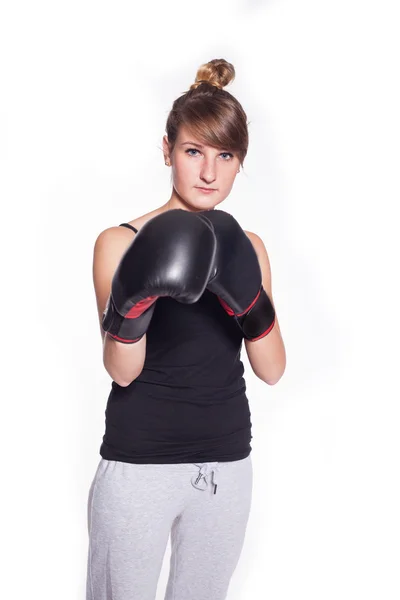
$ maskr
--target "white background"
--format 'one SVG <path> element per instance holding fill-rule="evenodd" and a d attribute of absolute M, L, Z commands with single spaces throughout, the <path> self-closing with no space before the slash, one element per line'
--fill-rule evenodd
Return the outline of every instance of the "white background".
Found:
<path fill-rule="evenodd" d="M 244 106 L 249 120 L 250 145 L 244 168 L 223 205 L 246 228 L 263 238 L 271 260 L 273 295 L 287 352 L 287 372 L 273 388 L 255 378 L 243 353 L 253 425 L 254 498 L 245 545 L 228 594 L 229 600 L 355 600 L 400 598 L 399 380 L 399 160 L 400 156 L 399 11 L 396 1 L 312 0 L 166 2 L 88 1 L 54 2 L 39 0 L 3 6 L 0 18 L 0 122 L 2 301 L 1 478 L 2 595 L 9 600 L 39 596 L 43 600 L 84 599 L 87 547 L 86 501 L 104 431 L 104 412 L 111 381 L 102 365 L 101 347 L 91 269 L 94 240 L 103 229 L 134 218 L 163 204 L 170 196 L 170 169 L 165 167 L 161 147 L 166 119 L 174 99 L 189 88 L 200 65 L 214 58 L 225 58 L 236 67 L 236 80 L 227 88 Z M 168 549 L 159 582 L 157 600 L 162 600 L 168 572 Z"/>

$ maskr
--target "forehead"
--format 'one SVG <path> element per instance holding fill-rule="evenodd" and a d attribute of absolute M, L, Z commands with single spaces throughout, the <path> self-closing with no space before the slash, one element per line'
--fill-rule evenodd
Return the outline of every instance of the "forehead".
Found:
<path fill-rule="evenodd" d="M 179 146 L 183 148 L 187 148 L 191 145 L 196 145 L 202 149 L 209 148 L 213 149 L 217 151 L 221 151 L 222 146 L 216 145 L 210 145 L 206 140 L 202 139 L 197 135 L 187 126 L 181 125 L 178 132 L 176 143 Z"/>
<path fill-rule="evenodd" d="M 190 128 L 185 125 L 181 125 L 179 128 L 178 134 L 177 138 L 179 142 L 183 142 L 188 141 L 197 142 L 200 144 L 204 143 L 196 136 L 194 132 L 192 132 Z"/>

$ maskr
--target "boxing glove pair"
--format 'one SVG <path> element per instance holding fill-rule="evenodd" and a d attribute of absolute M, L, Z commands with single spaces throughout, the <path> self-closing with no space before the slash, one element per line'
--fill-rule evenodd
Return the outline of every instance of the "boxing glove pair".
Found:
<path fill-rule="evenodd" d="M 150 323 L 158 297 L 169 296 L 180 302 L 191 304 L 198 300 L 206 288 L 217 296 L 225 311 L 236 320 L 246 339 L 254 341 L 268 334 L 274 325 L 275 313 L 272 303 L 262 286 L 261 268 L 251 242 L 235 219 L 228 212 L 217 210 L 202 211 L 195 213 L 179 209 L 173 209 L 160 214 L 147 222 L 138 232 L 122 258 L 112 279 L 111 292 L 103 315 L 102 326 L 109 336 L 123 343 L 135 343 L 144 336 Z"/>

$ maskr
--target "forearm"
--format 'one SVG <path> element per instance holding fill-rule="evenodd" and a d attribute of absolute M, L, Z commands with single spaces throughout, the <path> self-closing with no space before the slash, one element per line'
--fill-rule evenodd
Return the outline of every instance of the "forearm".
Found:
<path fill-rule="evenodd" d="M 286 367 L 286 353 L 280 330 L 279 323 L 275 316 L 275 322 L 271 331 L 264 337 L 256 341 L 245 340 L 245 345 L 250 364 L 255 374 L 262 380 L 270 385 L 276 384 L 282 376 Z"/>
<path fill-rule="evenodd" d="M 143 368 L 146 352 L 146 334 L 137 342 L 128 344 L 119 342 L 112 338 L 108 335 L 104 335 L 103 342 L 103 362 L 106 369 L 113 380 L 119 385 L 125 387 L 131 383 L 141 372 Z"/>

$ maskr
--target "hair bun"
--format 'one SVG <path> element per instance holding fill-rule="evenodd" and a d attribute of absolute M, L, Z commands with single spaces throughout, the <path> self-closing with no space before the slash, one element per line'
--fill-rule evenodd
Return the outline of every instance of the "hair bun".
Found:
<path fill-rule="evenodd" d="M 197 71 L 195 83 L 190 86 L 190 90 L 196 89 L 200 85 L 203 83 L 214 86 L 220 89 L 222 89 L 228 85 L 235 77 L 235 70 L 232 64 L 227 62 L 225 59 L 214 59 L 204 64 Z"/>

